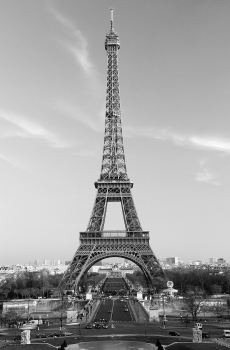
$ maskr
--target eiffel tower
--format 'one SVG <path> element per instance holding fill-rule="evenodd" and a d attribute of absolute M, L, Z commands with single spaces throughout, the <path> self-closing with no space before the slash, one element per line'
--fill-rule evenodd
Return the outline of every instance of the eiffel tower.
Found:
<path fill-rule="evenodd" d="M 97 261 L 110 257 L 121 257 L 130 260 L 139 266 L 143 272 L 145 276 L 147 284 L 150 289 L 154 288 L 154 279 L 159 276 L 166 277 L 160 265 L 149 244 L 149 232 L 143 231 L 136 211 L 131 191 L 133 184 L 129 179 L 127 174 L 123 142 L 120 105 L 119 81 L 118 76 L 118 52 L 120 45 L 118 34 L 114 31 L 113 24 L 113 11 L 111 8 L 111 23 L 110 32 L 106 35 L 105 44 L 108 59 L 107 76 L 106 105 L 105 128 L 103 154 L 101 172 L 99 180 L 95 182 L 97 193 L 91 216 L 87 228 L 85 232 L 80 232 L 80 245 L 76 252 L 70 265 L 63 277 L 61 284 L 65 286 L 65 289 L 77 291 L 82 277 Z M 120 202 L 124 219 L 125 231 L 105 231 L 104 226 L 108 202 Z"/>

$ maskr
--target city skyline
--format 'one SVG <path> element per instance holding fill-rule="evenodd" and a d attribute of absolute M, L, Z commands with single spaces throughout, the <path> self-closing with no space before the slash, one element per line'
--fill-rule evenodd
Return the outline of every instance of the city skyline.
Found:
<path fill-rule="evenodd" d="M 52 261 L 58 255 L 61 261 L 71 260 L 79 244 L 79 231 L 85 231 L 91 213 L 96 193 L 93 183 L 99 178 L 102 154 L 105 110 L 106 74 L 107 63 L 104 41 L 110 27 L 110 8 L 114 7 L 114 29 L 119 33 L 121 48 L 118 55 L 121 93 L 121 112 L 128 177 L 134 181 L 133 197 L 143 229 L 150 232 L 150 245 L 157 257 L 166 256 L 180 256 L 182 260 L 203 259 L 207 261 L 211 256 L 223 257 L 229 262 L 229 255 L 227 246 L 230 221 L 228 209 L 230 182 L 228 175 L 230 143 L 228 110 L 230 106 L 229 92 L 230 70 L 229 65 L 230 51 L 228 35 L 230 28 L 229 18 L 230 1 L 182 0 L 146 0 L 145 4 L 129 0 L 124 3 L 117 1 L 78 2 L 71 0 L 64 3 L 60 0 L 34 2 L 9 0 L 3 2 L 0 17 L 2 51 L 0 55 L 0 64 L 2 71 L 0 86 L 2 98 L 0 106 L 0 145 L 1 195 L 0 206 L 2 242 L 0 265 L 32 260 L 39 250 L 40 260 L 45 260 L 48 255 Z M 109 203 L 105 229 L 123 229 L 124 225 L 118 203 Z"/>

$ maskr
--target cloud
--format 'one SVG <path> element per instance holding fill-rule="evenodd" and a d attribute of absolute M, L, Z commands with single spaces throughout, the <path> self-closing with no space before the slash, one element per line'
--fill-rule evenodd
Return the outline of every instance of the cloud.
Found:
<path fill-rule="evenodd" d="M 70 102 L 62 100 L 59 99 L 55 104 L 54 108 L 60 113 L 64 115 L 65 117 L 68 116 L 76 120 L 82 124 L 85 125 L 95 131 L 101 131 L 100 128 L 100 124 L 102 123 L 97 122 L 97 118 L 92 119 L 86 111 L 79 105 L 72 106 Z"/>
<path fill-rule="evenodd" d="M 230 140 L 223 139 L 214 137 L 209 137 L 192 136 L 190 139 L 191 144 L 199 148 L 203 148 L 213 150 L 219 151 L 227 153 L 230 153 Z"/>
<path fill-rule="evenodd" d="M 3 138 L 10 137 L 33 138 L 42 139 L 50 143 L 52 147 L 57 148 L 67 148 L 73 146 L 73 143 L 63 141 L 56 135 L 50 132 L 43 127 L 34 122 L 30 121 L 26 117 L 19 115 L 13 114 L 8 112 L 4 112 L 0 111 L 0 118 L 10 123 L 14 127 L 8 127 L 6 131 L 2 132 L 0 135 Z"/>
<path fill-rule="evenodd" d="M 7 163 L 14 167 L 15 167 L 30 174 L 36 175 L 38 175 L 34 173 L 30 171 L 29 171 L 26 169 L 20 164 L 19 164 L 18 160 L 13 159 L 8 156 L 1 154 L 0 155 L 0 160 L 2 160 Z"/>
<path fill-rule="evenodd" d="M 155 139 L 159 140 L 172 142 L 178 146 L 209 150 L 212 151 L 217 151 L 229 154 L 230 152 L 230 140 L 223 138 L 214 136 L 198 135 L 184 135 L 177 133 L 172 132 L 168 129 L 159 129 L 152 127 L 137 128 L 129 127 L 124 128 L 124 133 L 126 137 L 142 137 Z"/>
<path fill-rule="evenodd" d="M 202 159 L 199 163 L 200 163 L 200 170 L 196 175 L 196 181 L 200 182 L 204 182 L 213 185 L 218 185 L 220 184 L 216 181 L 215 180 L 215 176 L 205 167 L 205 163 Z"/>
<path fill-rule="evenodd" d="M 91 77 L 97 74 L 95 70 L 94 66 L 89 57 L 88 47 L 88 43 L 86 38 L 84 37 L 82 33 L 71 21 L 66 18 L 55 9 L 54 8 L 50 9 L 51 12 L 57 21 L 62 24 L 63 27 L 68 30 L 68 34 L 70 34 L 74 40 L 74 42 L 68 43 L 66 41 L 62 43 L 73 56 L 76 60 L 77 62 L 82 68 L 85 73 Z"/>

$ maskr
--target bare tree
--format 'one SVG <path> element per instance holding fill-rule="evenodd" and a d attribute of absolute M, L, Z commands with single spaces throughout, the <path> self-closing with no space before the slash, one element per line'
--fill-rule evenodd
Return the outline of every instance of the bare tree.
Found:
<path fill-rule="evenodd" d="M 188 292 L 184 297 L 184 307 L 188 313 L 190 313 L 194 319 L 196 319 L 201 310 L 201 308 L 204 302 L 204 300 L 201 295 L 193 293 L 194 292 Z"/>

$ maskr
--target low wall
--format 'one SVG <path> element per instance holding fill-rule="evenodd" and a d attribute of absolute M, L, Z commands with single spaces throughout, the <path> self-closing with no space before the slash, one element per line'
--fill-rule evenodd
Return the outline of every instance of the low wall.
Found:
<path fill-rule="evenodd" d="M 29 315 L 33 318 L 39 317 L 40 316 L 45 315 L 50 318 L 60 317 L 61 313 L 65 318 L 66 311 L 70 306 L 66 300 L 62 301 L 62 300 L 58 298 L 56 299 L 22 299 L 14 300 L 3 302 L 2 315 L 5 316 L 8 312 L 12 311 L 16 313 L 23 318 Z M 83 300 L 77 300 L 79 301 L 74 301 L 72 306 L 75 310 L 80 311 L 86 305 L 87 301 Z"/>

